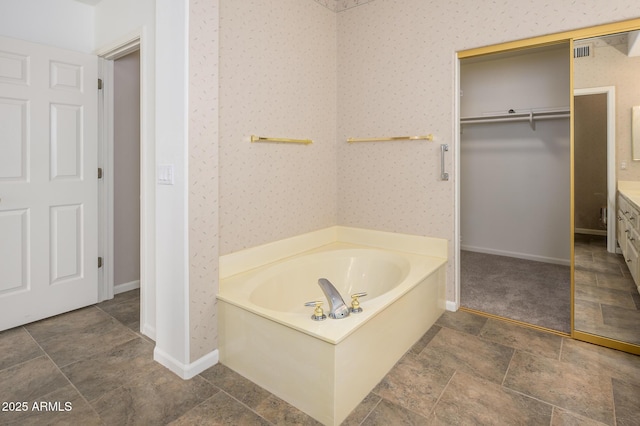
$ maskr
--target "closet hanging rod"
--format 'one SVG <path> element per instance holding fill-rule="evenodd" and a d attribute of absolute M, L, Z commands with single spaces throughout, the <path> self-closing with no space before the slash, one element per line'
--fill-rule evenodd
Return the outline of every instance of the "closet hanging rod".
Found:
<path fill-rule="evenodd" d="M 461 121 L 462 124 L 475 124 L 486 123 L 509 122 L 521 122 L 530 121 L 530 117 L 528 115 L 524 117 L 497 117 L 475 118 L 477 117 L 462 118 Z M 560 114 L 549 116 L 533 117 L 533 120 L 544 120 L 564 118 L 569 118 L 570 114 Z"/>
<path fill-rule="evenodd" d="M 418 136 L 404 136 L 390 137 L 368 138 L 348 138 L 347 141 L 348 143 L 359 142 L 366 142 L 389 141 L 414 140 L 422 140 L 433 141 L 433 134 Z"/>
<path fill-rule="evenodd" d="M 540 112 L 512 113 L 466 117 L 460 119 L 461 124 L 472 124 L 489 123 L 519 121 L 530 121 L 553 119 L 566 118 L 570 117 L 570 110 L 560 110 L 562 111 Z"/>
<path fill-rule="evenodd" d="M 274 142 L 289 143 L 306 144 L 310 144 L 314 142 L 309 139 L 300 139 L 278 138 L 266 137 L 251 135 L 251 142 Z"/>
<path fill-rule="evenodd" d="M 570 117 L 570 109 L 563 109 L 565 110 L 543 111 L 535 112 L 533 111 L 517 113 L 512 110 L 505 114 L 496 114 L 468 117 L 464 117 L 460 119 L 460 125 L 471 124 L 499 123 L 501 122 L 528 122 L 532 130 L 535 130 L 535 121 L 540 120 L 544 120 L 566 118 Z"/>

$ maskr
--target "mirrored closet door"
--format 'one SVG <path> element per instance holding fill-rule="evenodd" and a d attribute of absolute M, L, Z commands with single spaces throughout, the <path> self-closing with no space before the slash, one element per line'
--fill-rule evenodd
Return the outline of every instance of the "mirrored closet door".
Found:
<path fill-rule="evenodd" d="M 460 303 L 462 308 L 527 324 L 590 342 L 640 355 L 640 170 L 640 18 L 626 21 L 458 52 L 460 60 L 460 113 L 458 234 Z M 552 310 L 562 318 L 556 323 L 540 322 L 537 317 L 547 317 Z M 551 284 L 551 288 L 536 291 L 535 279 Z M 498 286 L 491 294 L 485 284 Z M 533 269 L 527 269 L 526 262 L 536 262 Z M 563 289 L 558 296 L 552 289 Z M 540 296 L 538 305 L 530 303 Z"/>
<path fill-rule="evenodd" d="M 635 197 L 636 192 L 640 195 L 640 150 L 633 148 L 633 108 L 640 104 L 640 31 L 626 31 L 575 40 L 573 65 L 574 109 L 574 227 L 574 328 L 576 337 L 624 350 L 640 353 L 640 307 L 638 250 L 640 246 L 639 229 L 640 197 Z"/>

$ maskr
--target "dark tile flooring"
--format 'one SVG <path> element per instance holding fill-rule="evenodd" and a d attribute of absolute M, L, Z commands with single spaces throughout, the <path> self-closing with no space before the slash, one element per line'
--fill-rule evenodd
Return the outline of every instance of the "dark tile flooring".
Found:
<path fill-rule="evenodd" d="M 640 296 L 622 254 L 607 253 L 606 246 L 606 237 L 575 234 L 575 329 L 593 334 L 640 345 Z"/>
<path fill-rule="evenodd" d="M 571 269 L 569 265 L 561 265 L 506 256 L 461 250 L 460 256 L 460 296 L 461 306 L 467 309 L 517 321 L 564 333 L 568 335 L 571 333 Z"/>
<path fill-rule="evenodd" d="M 640 424 L 640 357 L 465 312 L 447 313 L 406 354 L 345 421 L 345 425 L 635 425 Z M 184 381 L 152 360 L 153 342 L 137 333 L 139 292 L 134 291 L 118 295 L 113 300 L 0 333 L 0 424 L 31 425 L 57 424 L 64 425 L 307 425 L 318 424 L 300 411 L 222 365 L 218 364 L 190 380 Z M 14 411 L 17 402 L 27 402 L 27 411 Z M 45 410 L 35 410 L 33 403 L 48 402 Z"/>

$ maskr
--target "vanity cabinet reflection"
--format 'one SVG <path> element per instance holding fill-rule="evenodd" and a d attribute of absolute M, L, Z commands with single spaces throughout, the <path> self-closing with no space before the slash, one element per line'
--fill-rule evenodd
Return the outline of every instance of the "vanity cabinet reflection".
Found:
<path fill-rule="evenodd" d="M 617 233 L 618 243 L 627 267 L 636 286 L 638 285 L 638 254 L 640 242 L 639 217 L 638 206 L 629 199 L 620 193 L 617 198 L 618 202 L 618 229 Z"/>

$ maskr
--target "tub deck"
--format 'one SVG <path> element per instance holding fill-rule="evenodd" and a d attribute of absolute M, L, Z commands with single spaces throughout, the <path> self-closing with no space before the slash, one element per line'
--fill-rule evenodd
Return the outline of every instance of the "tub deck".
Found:
<path fill-rule="evenodd" d="M 245 259 L 257 259 L 259 264 L 249 262 L 244 272 L 237 259 L 230 259 L 225 271 L 235 271 L 234 275 L 222 277 L 218 299 L 220 358 L 222 363 L 323 423 L 327 425 L 339 425 L 368 394 L 401 357 L 435 322 L 445 309 L 446 257 L 446 241 L 435 239 L 348 228 L 334 227 L 330 233 L 336 238 L 332 241 L 322 240 L 327 230 L 319 231 L 322 235 L 311 238 L 306 234 L 301 238 L 322 243 L 282 256 L 276 262 L 326 251 L 357 248 L 380 249 L 385 247 L 394 254 L 400 253 L 410 259 L 413 270 L 409 275 L 409 279 L 386 294 L 369 301 L 361 300 L 364 312 L 344 319 L 315 322 L 310 319 L 312 308 L 304 313 L 277 313 L 235 298 L 249 294 L 251 289 L 241 288 L 251 277 L 269 269 L 272 262 L 260 262 L 261 256 L 244 253 L 239 254 Z M 413 251 L 404 252 L 397 249 L 405 247 Z M 275 248 L 266 251 L 273 257 Z"/>
<path fill-rule="evenodd" d="M 445 259 L 387 250 L 349 243 L 336 242 L 290 257 L 285 260 L 272 263 L 232 276 L 221 281 L 218 299 L 247 310 L 255 314 L 323 340 L 335 344 L 339 343 L 380 311 L 400 298 L 421 280 L 446 263 Z M 252 301 L 252 294 L 260 284 L 261 278 L 266 275 L 275 267 L 282 266 L 283 262 L 305 262 L 305 259 L 315 259 L 319 255 L 335 253 L 365 253 L 369 251 L 376 254 L 382 253 L 400 257 L 408 262 L 409 272 L 394 289 L 376 297 L 370 294 L 360 300 L 363 312 L 356 315 L 351 315 L 343 321 L 328 319 L 322 322 L 314 322 L 310 318 L 314 308 L 305 307 L 303 303 L 314 300 L 325 300 L 323 307 L 328 314 L 329 305 L 316 282 L 325 275 L 310 276 L 304 283 L 313 287 L 308 296 L 298 297 L 298 303 L 289 303 L 293 307 L 287 311 L 266 308 Z M 275 297 L 287 297 L 286 290 L 272 296 Z M 341 294 L 346 303 L 350 303 L 349 294 Z M 357 291 L 367 291 L 367 288 L 358 288 Z M 292 276 L 292 280 L 299 280 Z"/>

